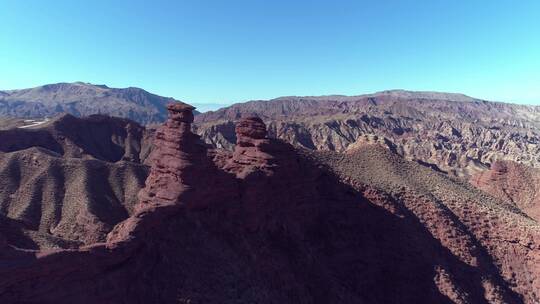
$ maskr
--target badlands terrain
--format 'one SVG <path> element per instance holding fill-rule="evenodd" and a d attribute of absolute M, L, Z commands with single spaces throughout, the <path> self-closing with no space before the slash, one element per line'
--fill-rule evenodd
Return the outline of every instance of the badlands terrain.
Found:
<path fill-rule="evenodd" d="M 85 116 L 102 113 L 114 116 L 128 118 L 146 124 L 163 122 L 166 118 L 165 104 L 175 100 L 152 94 L 141 89 L 132 87 L 123 89 L 110 88 L 104 85 L 93 85 L 81 82 L 74 83 L 63 83 L 51 84 L 28 89 L 0 91 L 0 116 L 24 118 L 49 117 L 61 113 L 68 113 L 78 116 Z"/>
<path fill-rule="evenodd" d="M 540 303 L 539 153 L 540 114 L 536 107 L 490 102 L 456 94 L 392 91 L 360 96 L 290 97 L 239 104 L 213 112 L 198 114 L 191 105 L 179 102 L 157 105 L 156 114 L 129 116 L 130 111 L 108 112 L 100 108 L 104 90 L 121 90 L 83 84 L 68 84 L 97 90 L 81 99 L 64 97 L 75 105 L 93 103 L 90 112 L 54 115 L 58 109 L 32 113 L 25 107 L 42 109 L 40 98 L 12 101 L 2 103 L 12 117 L 0 119 L 0 301 L 6 303 Z M 141 105 L 125 97 L 126 109 Z M 43 123 L 26 128 L 29 118 Z M 14 104 L 25 105 L 23 112 L 12 110 Z M 104 115 L 131 117 L 139 122 Z"/>
<path fill-rule="evenodd" d="M 209 143 L 217 147 L 231 149 L 234 142 L 234 121 L 245 114 L 255 114 L 262 118 L 268 126 L 270 136 L 283 139 L 295 145 L 309 149 L 337 151 L 342 152 L 364 135 L 375 135 L 386 140 L 400 155 L 410 160 L 415 160 L 455 176 L 468 176 L 488 168 L 491 163 L 498 159 L 515 161 L 534 167 L 540 167 L 540 107 L 490 102 L 456 94 L 424 92 L 414 92 L 395 90 L 360 96 L 284 97 L 268 101 L 253 101 L 202 114 L 196 117 L 197 132 Z"/>

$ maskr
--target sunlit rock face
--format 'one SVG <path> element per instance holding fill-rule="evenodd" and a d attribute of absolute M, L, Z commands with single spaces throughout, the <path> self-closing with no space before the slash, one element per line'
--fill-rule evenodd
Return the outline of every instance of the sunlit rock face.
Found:
<path fill-rule="evenodd" d="M 280 140 L 268 138 L 265 124 L 258 118 L 250 116 L 236 121 L 235 134 L 237 141 L 233 151 L 208 149 L 190 129 L 193 108 L 183 103 L 168 106 L 169 118 L 157 132 L 150 161 L 150 173 L 132 214 L 113 228 L 106 241 L 71 249 L 21 250 L 3 238 L 4 234 L 18 232 L 7 229 L 0 230 L 0 299 L 2 303 L 339 303 L 538 303 L 540 226 L 513 206 L 485 195 L 466 184 L 413 162 L 409 162 L 374 138 L 369 138 L 347 153 L 301 151 Z"/>

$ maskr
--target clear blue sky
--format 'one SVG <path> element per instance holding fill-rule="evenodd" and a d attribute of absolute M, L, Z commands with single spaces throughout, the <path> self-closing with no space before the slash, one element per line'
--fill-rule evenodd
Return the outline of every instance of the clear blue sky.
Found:
<path fill-rule="evenodd" d="M 224 103 L 254 99 L 264 99 L 286 95 L 358 94 L 390 89 L 428 90 L 460 92 L 477 97 L 495 100 L 540 104 L 540 0 L 474 1 L 429 0 L 424 1 L 292 0 L 264 0 L 92 1 L 0 0 L 0 89 L 26 88 L 48 83 L 82 81 L 118 87 L 137 86 L 158 94 L 194 103 Z"/>

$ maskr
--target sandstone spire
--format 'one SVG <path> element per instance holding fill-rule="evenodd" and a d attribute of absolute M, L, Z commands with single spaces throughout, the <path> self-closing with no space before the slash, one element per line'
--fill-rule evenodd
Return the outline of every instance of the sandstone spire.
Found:
<path fill-rule="evenodd" d="M 243 147 L 250 146 L 254 146 L 254 140 L 259 140 L 267 138 L 267 133 L 266 126 L 262 120 L 258 117 L 254 116 L 250 116 L 243 119 L 239 121 L 236 125 L 235 130 L 237 137 L 237 144 Z"/>
<path fill-rule="evenodd" d="M 199 137 L 191 132 L 191 124 L 194 118 L 193 113 L 194 107 L 183 103 L 170 103 L 167 107 L 169 114 L 168 121 L 157 131 L 154 144 L 155 150 L 152 152 L 151 159 L 152 166 L 150 174 L 146 181 L 146 186 L 139 194 L 140 201 L 137 210 L 141 210 L 151 206 L 155 207 L 157 206 L 177 204 L 181 199 L 183 195 L 188 195 L 193 189 L 193 176 L 196 170 L 197 163 L 201 163 L 206 156 L 206 149 L 200 141 Z"/>
<path fill-rule="evenodd" d="M 267 133 L 266 126 L 260 118 L 254 116 L 242 118 L 236 125 L 235 130 L 237 141 L 232 157 L 227 165 L 225 166 L 226 170 L 234 172 L 239 178 L 243 178 L 255 170 L 265 170 L 272 166 L 274 156 L 268 151 L 270 146 L 272 145 L 270 139 L 267 138 Z"/>

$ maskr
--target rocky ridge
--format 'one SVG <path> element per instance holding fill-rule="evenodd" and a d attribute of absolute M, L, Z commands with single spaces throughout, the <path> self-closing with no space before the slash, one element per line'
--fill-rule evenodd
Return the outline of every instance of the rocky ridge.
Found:
<path fill-rule="evenodd" d="M 536 303 L 539 299 L 540 226 L 514 206 L 481 193 L 465 183 L 406 160 L 378 143 L 360 146 L 344 154 L 298 150 L 281 140 L 268 138 L 262 119 L 251 116 L 241 118 L 236 127 L 237 144 L 232 152 L 209 149 L 190 130 L 192 106 L 179 103 L 168 107 L 169 119 L 157 132 L 150 175 L 131 216 L 117 224 L 105 241 L 73 249 L 56 249 L 24 250 L 13 245 L 0 234 L 0 298 L 3 302 L 118 303 L 124 302 L 191 303 L 277 303 Z"/>
<path fill-rule="evenodd" d="M 120 89 L 116 88 L 110 88 L 104 85 L 96 85 L 80 82 L 64 83 L 51 84 L 28 89 L 0 91 L 0 116 L 24 118 L 35 118 L 52 117 L 62 113 L 69 113 L 76 116 L 89 116 L 93 114 L 102 114 L 131 119 L 144 125 L 160 123 L 166 119 L 167 111 L 165 105 L 176 100 L 170 98 L 162 97 L 148 92 L 142 89 L 133 87 Z"/>
<path fill-rule="evenodd" d="M 315 150 L 344 151 L 364 135 L 374 135 L 390 141 L 398 153 L 407 159 L 417 161 L 452 175 L 468 178 L 474 174 L 488 169 L 495 160 L 511 160 L 533 167 L 540 167 L 540 160 L 537 156 L 540 152 L 540 111 L 538 107 L 492 102 L 455 94 L 401 91 L 397 90 L 358 96 L 284 97 L 268 101 L 253 101 L 234 105 L 217 111 L 204 113 L 196 117 L 196 131 L 207 143 L 219 148 L 232 149 L 236 139 L 234 133 L 234 121 L 245 115 L 258 115 L 268 126 L 270 136 L 282 139 L 297 146 Z"/>
<path fill-rule="evenodd" d="M 89 159 L 93 158 L 109 162 L 116 162 L 122 160 L 143 163 L 149 154 L 153 139 L 153 134 L 134 121 L 102 115 L 92 115 L 88 117 L 79 118 L 68 114 L 63 114 L 37 127 L 27 128 L 13 128 L 5 130 L 0 130 L 0 151 L 6 153 L 23 150 L 33 147 L 41 147 L 64 157 Z"/>
<path fill-rule="evenodd" d="M 18 129 L 0 130 L 0 228 L 9 242 L 18 247 L 31 249 L 48 248 L 73 248 L 105 240 L 106 236 L 116 224 L 132 214 L 139 190 L 144 184 L 148 170 L 144 163 L 151 147 L 152 135 L 141 126 L 133 121 L 100 115 L 80 118 L 65 114 L 36 127 Z"/>

